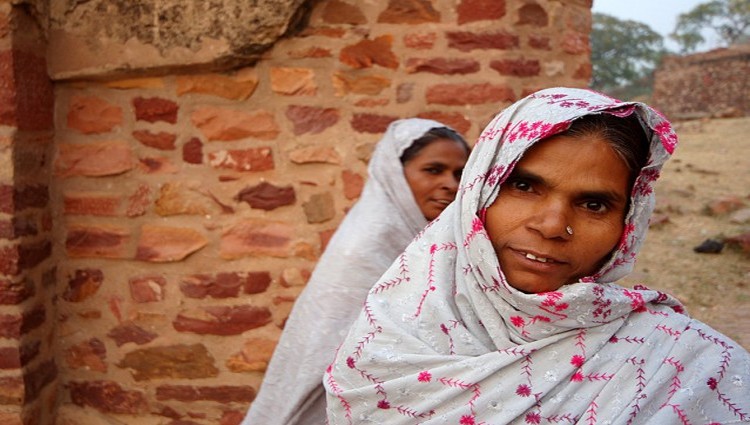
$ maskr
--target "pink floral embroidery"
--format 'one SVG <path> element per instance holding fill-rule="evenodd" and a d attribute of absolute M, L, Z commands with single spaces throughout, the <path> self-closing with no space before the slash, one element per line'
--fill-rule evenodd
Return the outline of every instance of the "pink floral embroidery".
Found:
<path fill-rule="evenodd" d="M 654 129 L 659 135 L 663 146 L 667 152 L 671 155 L 674 151 L 677 143 L 677 137 L 673 130 L 668 122 L 664 121 L 656 125 Z"/>
<path fill-rule="evenodd" d="M 388 409 L 391 407 L 389 402 L 388 401 L 383 399 L 384 400 L 380 400 L 377 404 L 377 407 L 381 409 Z"/>
<path fill-rule="evenodd" d="M 541 416 L 537 413 L 535 412 L 531 412 L 533 413 L 528 413 L 525 418 L 526 423 L 531 424 L 540 424 L 541 420 Z"/>
<path fill-rule="evenodd" d="M 346 363 L 349 368 L 354 369 L 355 367 L 355 360 L 351 357 L 347 357 Z"/>
<path fill-rule="evenodd" d="M 571 377 L 571 381 L 578 382 L 579 382 L 583 381 L 584 377 L 584 376 L 579 370 L 578 372 L 577 372 Z"/>
<path fill-rule="evenodd" d="M 423 371 L 419 373 L 418 377 L 418 381 L 423 382 L 430 382 L 432 377 L 431 373 L 427 371 Z"/>
<path fill-rule="evenodd" d="M 525 325 L 525 322 L 523 318 L 519 316 L 513 316 L 510 318 L 513 325 L 517 327 L 521 327 Z"/>
<path fill-rule="evenodd" d="M 519 384 L 516 390 L 516 394 L 522 397 L 527 397 L 531 395 L 531 389 L 528 385 L 524 384 Z"/>
<path fill-rule="evenodd" d="M 460 419 L 459 423 L 461 424 L 459 425 L 475 425 L 475 420 L 473 416 L 474 415 L 463 415 Z"/>
<path fill-rule="evenodd" d="M 571 359 L 570 361 L 571 365 L 575 366 L 575 367 L 579 368 L 584 364 L 585 360 L 584 356 L 578 355 L 574 355 Z"/>

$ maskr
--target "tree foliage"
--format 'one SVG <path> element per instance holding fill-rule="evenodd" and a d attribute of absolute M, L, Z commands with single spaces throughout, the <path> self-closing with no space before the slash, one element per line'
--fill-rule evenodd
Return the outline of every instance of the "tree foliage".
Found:
<path fill-rule="evenodd" d="M 670 34 L 670 38 L 679 44 L 682 53 L 689 53 L 695 51 L 698 46 L 706 41 L 704 34 L 706 30 L 715 33 L 719 38 L 720 44 L 725 46 L 750 40 L 750 0 L 713 0 L 706 3 L 701 3 L 686 13 L 679 15 L 674 31 Z"/>
<path fill-rule="evenodd" d="M 645 24 L 630 20 L 622 20 L 606 14 L 594 13 L 591 37 L 593 76 L 590 86 L 596 90 L 609 91 L 619 87 L 647 84 L 665 52 L 662 36 Z"/>

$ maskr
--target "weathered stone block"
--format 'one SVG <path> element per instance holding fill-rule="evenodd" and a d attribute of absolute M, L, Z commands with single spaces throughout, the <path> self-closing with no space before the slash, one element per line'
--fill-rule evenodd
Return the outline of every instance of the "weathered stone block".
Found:
<path fill-rule="evenodd" d="M 387 8 L 378 16 L 377 23 L 404 24 L 420 24 L 440 22 L 440 14 L 433 6 L 431 0 L 389 0 Z"/>
<path fill-rule="evenodd" d="M 519 47 L 519 36 L 506 32 L 483 33 L 461 32 L 448 32 L 446 36 L 448 43 L 448 47 L 456 49 L 464 52 L 479 49 L 496 49 L 505 50 L 514 49 Z"/>
<path fill-rule="evenodd" d="M 150 189 L 148 185 L 144 184 L 140 184 L 134 193 L 128 199 L 128 206 L 126 210 L 126 215 L 129 217 L 139 216 L 145 214 L 147 208 L 151 201 L 150 198 Z"/>
<path fill-rule="evenodd" d="M 197 311 L 182 311 L 173 322 L 173 327 L 180 332 L 189 332 L 199 334 L 226 335 L 237 335 L 249 330 L 264 326 L 271 322 L 272 315 L 270 310 L 266 307 L 261 307 L 250 305 L 241 305 L 237 306 L 213 306 L 205 307 Z"/>
<path fill-rule="evenodd" d="M 563 34 L 561 46 L 562 50 L 567 53 L 573 55 L 590 54 L 590 49 L 589 38 L 587 34 L 580 33 L 578 32 L 568 31 Z"/>
<path fill-rule="evenodd" d="M 134 277 L 129 280 L 129 285 L 131 297 L 135 303 L 139 303 L 154 302 L 163 300 L 165 295 L 164 290 L 167 283 L 166 279 L 162 276 L 137 276 L 139 277 Z"/>
<path fill-rule="evenodd" d="M 153 123 L 161 121 L 173 124 L 177 123 L 177 117 L 179 106 L 177 103 L 171 100 L 155 97 L 151 98 L 135 97 L 132 102 L 134 108 L 136 120 L 141 121 L 145 121 Z"/>
<path fill-rule="evenodd" d="M 548 25 L 549 19 L 547 12 L 539 5 L 535 3 L 530 3 L 522 6 L 518 11 L 518 18 L 517 25 L 531 25 L 537 27 L 545 27 Z"/>
<path fill-rule="evenodd" d="M 340 164 L 341 160 L 340 156 L 334 147 L 316 146 L 308 146 L 306 147 L 299 148 L 289 152 L 289 158 L 292 162 L 297 164 L 318 163 Z"/>
<path fill-rule="evenodd" d="M 506 59 L 504 60 L 494 60 L 490 62 L 490 68 L 496 70 L 501 75 L 523 77 L 539 76 L 541 70 L 541 66 L 539 60 L 533 59 L 534 60 L 514 59 Z"/>
<path fill-rule="evenodd" d="M 141 229 L 141 233 L 135 257 L 137 260 L 153 262 L 172 262 L 181 260 L 204 247 L 207 243 L 207 239 L 199 232 L 191 228 L 185 227 L 173 227 L 150 225 L 144 225 Z"/>
<path fill-rule="evenodd" d="M 338 109 L 332 108 L 322 108 L 310 106 L 306 106 L 290 105 L 286 111 L 286 117 L 294 124 L 294 134 L 299 135 L 308 133 L 313 134 L 318 134 L 337 123 L 340 117 L 340 113 Z"/>
<path fill-rule="evenodd" d="M 203 145 L 199 138 L 192 138 L 183 145 L 182 151 L 183 161 L 190 164 L 202 164 L 203 160 Z"/>
<path fill-rule="evenodd" d="M 315 74 L 314 70 L 306 68 L 283 68 L 275 67 L 270 69 L 271 89 L 277 94 L 293 96 L 314 96 L 317 92 L 317 85 L 315 82 Z"/>
<path fill-rule="evenodd" d="M 330 220 L 335 217 L 335 209 L 333 197 L 328 191 L 324 193 L 316 194 L 312 195 L 307 202 L 303 203 L 303 207 L 308 223 L 321 223 Z"/>
<path fill-rule="evenodd" d="M 103 283 L 104 277 L 103 272 L 98 269 L 79 269 L 75 271 L 73 276 L 68 276 L 68 286 L 62 296 L 63 299 L 70 302 L 79 302 L 87 299 L 95 294 Z"/>
<path fill-rule="evenodd" d="M 15 305 L 24 301 L 35 294 L 34 285 L 33 280 L 25 279 L 19 282 L 14 282 L 13 280 L 5 279 L 0 279 L 0 305 Z"/>
<path fill-rule="evenodd" d="M 109 132 L 123 123 L 123 115 L 122 108 L 96 96 L 73 96 L 68 107 L 67 122 L 67 126 L 84 134 L 97 134 Z"/>
<path fill-rule="evenodd" d="M 129 145 L 124 142 L 95 142 L 84 144 L 59 144 L 59 153 L 56 163 L 56 173 L 61 177 L 78 176 L 109 176 L 123 173 L 133 168 L 135 163 L 133 153 Z"/>
<path fill-rule="evenodd" d="M 359 197 L 362 191 L 364 184 L 364 177 L 357 173 L 346 169 L 342 171 L 342 177 L 344 193 L 345 197 L 350 200 L 355 199 Z"/>
<path fill-rule="evenodd" d="M 461 0 L 456 10 L 458 17 L 458 24 L 461 25 L 466 23 L 484 20 L 497 20 L 502 18 L 506 13 L 506 0 Z"/>
<path fill-rule="evenodd" d="M 22 377 L 11 376 L 6 377 L 0 377 L 0 405 L 15 405 L 19 406 L 23 404 L 24 398 L 24 383 Z"/>
<path fill-rule="evenodd" d="M 218 74 L 190 75 L 182 76 L 177 77 L 177 92 L 178 96 L 193 93 L 211 95 L 237 101 L 248 99 L 254 92 L 258 84 L 258 79 L 256 73 L 251 71 L 249 72 L 241 72 L 234 76 L 229 76 Z"/>
<path fill-rule="evenodd" d="M 422 118 L 431 119 L 445 124 L 460 134 L 465 136 L 471 127 L 471 121 L 462 114 L 457 112 L 428 111 L 418 114 L 418 117 Z"/>
<path fill-rule="evenodd" d="M 408 48 L 420 50 L 429 50 L 433 48 L 435 43 L 437 39 L 437 34 L 433 32 L 428 33 L 412 33 L 406 34 L 403 38 L 404 45 Z"/>
<path fill-rule="evenodd" d="M 148 403 L 144 394 L 140 391 L 131 391 L 124 389 L 118 383 L 110 381 L 72 381 L 67 384 L 72 402 L 79 406 L 87 406 L 105 413 L 128 414 L 132 415 L 144 413 L 148 411 Z"/>
<path fill-rule="evenodd" d="M 74 192 L 69 192 L 64 194 L 63 203 L 63 210 L 65 215 L 81 215 L 104 216 L 115 216 L 118 212 L 121 200 L 120 198 L 111 196 L 105 194 Z"/>
<path fill-rule="evenodd" d="M 251 137 L 263 140 L 273 140 L 279 135 L 280 129 L 275 121 L 274 116 L 271 112 L 262 110 L 251 113 L 223 108 L 211 107 L 205 107 L 196 110 L 191 116 L 191 121 L 209 141 L 231 141 Z"/>
<path fill-rule="evenodd" d="M 351 123 L 352 128 L 357 131 L 363 133 L 373 133 L 377 134 L 385 132 L 389 124 L 400 118 L 395 116 L 389 116 L 366 113 L 354 113 Z"/>
<path fill-rule="evenodd" d="M 130 369 L 134 379 L 140 381 L 158 379 L 196 379 L 209 378 L 218 376 L 219 371 L 214 365 L 214 359 L 203 344 L 193 344 L 189 345 L 182 344 L 167 346 L 142 348 L 127 353 L 117 366 L 121 368 Z"/>
<path fill-rule="evenodd" d="M 234 198 L 239 202 L 247 202 L 251 207 L 256 209 L 271 210 L 282 206 L 295 204 L 296 200 L 296 195 L 292 185 L 282 187 L 276 186 L 270 183 L 264 181 L 256 185 L 243 188 Z"/>
<path fill-rule="evenodd" d="M 330 24 L 337 24 L 360 25 L 368 22 L 359 7 L 339 0 L 331 0 L 325 4 L 321 17 L 324 22 Z"/>
<path fill-rule="evenodd" d="M 335 89 L 335 96 L 342 97 L 350 93 L 368 95 L 377 95 L 387 88 L 391 86 L 391 80 L 385 76 L 377 75 L 355 75 L 343 72 L 336 72 L 331 77 L 333 85 Z"/>
<path fill-rule="evenodd" d="M 139 159 L 139 167 L 145 174 L 163 174 L 168 173 L 172 174 L 176 173 L 180 170 L 172 163 L 170 158 L 166 157 L 143 157 Z"/>
<path fill-rule="evenodd" d="M 102 342 L 96 338 L 92 338 L 74 345 L 66 350 L 64 354 L 67 366 L 73 369 L 83 369 L 106 373 L 107 369 L 106 356 L 106 348 Z"/>
<path fill-rule="evenodd" d="M 159 150 L 171 150 L 175 149 L 176 134 L 161 132 L 155 133 L 148 130 L 137 130 L 132 133 L 134 138 L 144 145 Z"/>
<path fill-rule="evenodd" d="M 130 236 L 130 232 L 123 228 L 111 226 L 88 226 L 73 225 L 69 226 L 65 243 L 67 254 L 72 257 L 126 258 L 126 244 Z"/>
<path fill-rule="evenodd" d="M 209 153 L 208 158 L 208 164 L 216 168 L 227 169 L 242 172 L 253 172 L 266 171 L 274 169 L 274 164 L 272 150 L 267 147 L 262 147 L 258 148 L 252 148 L 240 150 L 222 150 Z"/>
<path fill-rule="evenodd" d="M 371 40 L 365 39 L 353 45 L 345 47 L 341 50 L 339 58 L 341 62 L 354 68 L 369 68 L 378 65 L 386 68 L 397 69 L 399 64 L 398 59 L 392 50 L 392 36 L 388 35 L 382 35 Z"/>
<path fill-rule="evenodd" d="M 204 215 L 209 214 L 212 210 L 212 201 L 203 194 L 195 190 L 189 189 L 182 184 L 168 182 L 161 186 L 159 196 L 155 202 L 155 212 L 161 216 L 184 215 Z"/>
<path fill-rule="evenodd" d="M 550 39 L 551 38 L 543 36 L 535 35 L 529 35 L 528 40 L 528 46 L 534 49 L 545 50 L 551 50 Z"/>
<path fill-rule="evenodd" d="M 286 223 L 255 220 L 245 220 L 234 225 L 224 232 L 221 239 L 220 252 L 221 257 L 227 259 L 233 259 L 245 256 L 262 256 L 267 255 L 277 257 L 289 257 L 291 246 L 291 238 L 294 233 L 293 228 Z"/>
<path fill-rule="evenodd" d="M 107 334 L 108 337 L 113 339 L 118 347 L 130 342 L 140 345 L 145 344 L 157 338 L 157 334 L 147 331 L 131 322 L 127 322 L 119 325 L 111 329 Z"/>
<path fill-rule="evenodd" d="M 420 58 L 411 58 L 407 60 L 405 68 L 407 73 L 427 72 L 441 75 L 464 74 L 474 73 L 480 70 L 480 66 L 479 62 L 473 59 L 455 58 L 434 58 L 430 59 Z"/>

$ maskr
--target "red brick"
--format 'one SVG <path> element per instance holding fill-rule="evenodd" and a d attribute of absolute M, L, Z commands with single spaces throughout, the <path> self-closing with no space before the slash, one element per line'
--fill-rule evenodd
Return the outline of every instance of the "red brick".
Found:
<path fill-rule="evenodd" d="M 366 113 L 355 113 L 352 118 L 351 125 L 354 130 L 361 133 L 373 133 L 377 134 L 385 132 L 389 124 L 400 118 L 395 116 L 389 116 Z"/>
<path fill-rule="evenodd" d="M 341 164 L 341 157 L 334 147 L 324 146 L 316 146 L 315 145 L 298 148 L 288 152 L 288 156 L 291 162 L 298 164 L 318 163 Z"/>
<path fill-rule="evenodd" d="M 109 132 L 122 123 L 123 119 L 123 113 L 121 108 L 95 96 L 74 96 L 71 100 L 68 110 L 67 119 L 67 127 L 85 134 L 99 134 Z"/>
<path fill-rule="evenodd" d="M 39 354 L 41 342 L 36 341 L 21 346 L 5 347 L 0 348 L 0 369 L 6 370 L 17 369 L 28 364 L 32 360 Z"/>
<path fill-rule="evenodd" d="M 217 74 L 192 75 L 185 75 L 177 77 L 177 88 L 176 93 L 180 96 L 190 93 L 196 93 L 217 96 L 227 99 L 239 101 L 248 99 L 254 92 L 258 84 L 258 79 L 254 72 L 244 72 L 240 71 L 237 75 L 229 76 Z"/>
<path fill-rule="evenodd" d="M 321 17 L 323 22 L 330 24 L 342 24 L 357 25 L 364 24 L 367 22 L 365 17 L 359 7 L 339 0 L 331 0 L 325 4 Z"/>
<path fill-rule="evenodd" d="M 136 303 L 156 302 L 164 299 L 164 289 L 167 283 L 166 279 L 162 276 L 140 276 L 138 277 L 134 277 L 129 280 L 129 285 L 131 297 Z"/>
<path fill-rule="evenodd" d="M 148 174 L 160 174 L 169 173 L 173 174 L 179 171 L 177 167 L 171 163 L 170 157 L 144 157 L 139 159 L 139 168 L 144 172 Z"/>
<path fill-rule="evenodd" d="M 15 190 L 14 195 L 15 211 L 22 211 L 29 208 L 45 208 L 49 202 L 49 198 L 48 187 L 43 185 L 27 185 L 29 186 L 17 187 Z"/>
<path fill-rule="evenodd" d="M 264 326 L 271 322 L 272 315 L 270 310 L 266 307 L 260 307 L 252 305 L 241 305 L 237 306 L 211 306 L 202 308 L 200 312 L 193 313 L 187 312 L 180 313 L 173 322 L 173 327 L 180 332 L 189 332 L 199 334 L 224 335 L 237 335 L 249 330 Z"/>
<path fill-rule="evenodd" d="M 4 279 L 0 279 L 0 305 L 15 305 L 24 301 L 35 294 L 33 280 L 25 279 L 19 282 L 13 282 L 12 280 Z"/>
<path fill-rule="evenodd" d="M 140 345 L 150 342 L 158 337 L 157 334 L 147 331 L 133 323 L 123 323 L 111 329 L 107 334 L 108 337 L 113 339 L 118 347 L 131 342 Z"/>
<path fill-rule="evenodd" d="M 338 109 L 332 108 L 322 108 L 310 106 L 304 106 L 292 105 L 287 108 L 285 116 L 294 124 L 294 134 L 299 135 L 308 133 L 313 134 L 318 134 L 337 123 L 340 117 L 340 113 Z"/>
<path fill-rule="evenodd" d="M 243 282 L 244 294 L 256 294 L 265 292 L 271 284 L 271 277 L 269 272 L 266 271 L 262 272 L 248 272 Z"/>
<path fill-rule="evenodd" d="M 438 35 L 434 33 L 413 33 L 407 34 L 403 37 L 403 41 L 405 46 L 412 49 L 423 50 L 428 50 L 433 48 Z"/>
<path fill-rule="evenodd" d="M 541 70 L 541 66 L 539 60 L 509 59 L 502 60 L 494 60 L 490 62 L 490 67 L 495 70 L 501 75 L 523 77 L 539 76 Z"/>
<path fill-rule="evenodd" d="M 497 20 L 502 18 L 506 13 L 506 4 L 505 0 L 462 0 L 457 7 L 458 21 L 458 25 L 483 20 Z"/>
<path fill-rule="evenodd" d="M 6 377 L 0 377 L 0 405 L 14 405 L 21 406 L 24 401 L 24 390 L 25 386 L 22 377 L 8 376 Z"/>
<path fill-rule="evenodd" d="M 124 142 L 94 142 L 85 144 L 63 144 L 59 146 L 59 153 L 56 163 L 56 173 L 62 177 L 75 176 L 108 176 L 121 174 L 133 168 L 135 164 L 133 153 L 129 145 Z"/>
<path fill-rule="evenodd" d="M 564 52 L 575 55 L 586 54 L 590 53 L 590 49 L 589 38 L 587 34 L 568 31 L 563 36 L 563 40 L 561 46 Z"/>
<path fill-rule="evenodd" d="M 496 49 L 505 50 L 514 49 L 519 47 L 519 40 L 518 36 L 505 32 L 483 33 L 461 32 L 448 32 L 446 36 L 448 43 L 448 47 L 463 51 L 469 51 L 477 49 Z"/>
<path fill-rule="evenodd" d="M 185 296 L 192 298 L 205 298 L 207 297 L 218 298 L 238 297 L 242 288 L 245 294 L 252 294 L 265 292 L 271 281 L 269 272 L 256 272 L 246 273 L 226 272 L 213 275 L 209 275 L 203 274 L 190 276 L 184 279 L 180 284 L 180 288 Z"/>
<path fill-rule="evenodd" d="M 171 133 L 163 132 L 154 133 L 148 130 L 137 130 L 132 133 L 134 138 L 144 145 L 150 147 L 161 150 L 171 150 L 175 149 L 176 135 Z"/>
<path fill-rule="evenodd" d="M 0 274 L 15 276 L 20 272 L 19 261 L 20 257 L 19 246 L 17 245 L 0 247 Z"/>
<path fill-rule="evenodd" d="M 593 70 L 592 69 L 592 63 L 586 63 L 580 65 L 577 69 L 573 75 L 573 78 L 583 80 L 587 82 L 591 80 Z"/>
<path fill-rule="evenodd" d="M 473 59 L 453 58 L 435 58 L 431 59 L 411 58 L 407 60 L 405 69 L 407 73 L 427 72 L 442 75 L 465 74 L 474 73 L 480 70 L 479 62 Z"/>
<path fill-rule="evenodd" d="M 545 50 L 551 50 L 550 39 L 549 37 L 534 35 L 529 35 L 528 42 L 529 46 L 534 49 Z"/>
<path fill-rule="evenodd" d="M 18 50 L 13 52 L 14 68 L 15 75 L 20 76 L 16 80 L 16 101 L 17 125 L 20 130 L 29 130 L 34 131 L 49 130 L 53 128 L 53 118 L 54 96 L 52 83 L 48 77 L 46 64 L 43 51 L 39 55 Z"/>
<path fill-rule="evenodd" d="M 135 110 L 136 120 L 140 121 L 155 122 L 161 121 L 173 124 L 177 122 L 177 116 L 179 108 L 178 104 L 170 100 L 156 97 L 150 98 L 136 97 L 132 103 Z"/>
<path fill-rule="evenodd" d="M 42 305 L 38 305 L 33 308 L 23 313 L 23 318 L 20 329 L 20 335 L 25 335 L 29 332 L 37 328 L 45 323 L 46 317 L 46 308 Z"/>
<path fill-rule="evenodd" d="M 133 415 L 146 413 L 148 410 L 148 403 L 142 391 L 130 391 L 122 388 L 118 383 L 110 381 L 88 381 L 82 382 L 72 381 L 67 384 L 70 395 L 71 401 L 75 404 L 82 407 L 87 406 L 105 413 L 128 414 Z"/>
<path fill-rule="evenodd" d="M 345 169 L 342 173 L 342 177 L 344 193 L 345 197 L 350 200 L 355 199 L 359 197 L 362 191 L 364 184 L 364 178 L 360 175 L 350 170 Z"/>
<path fill-rule="evenodd" d="M 34 368 L 30 370 L 27 370 L 24 376 L 24 382 L 25 386 L 24 390 L 24 402 L 30 404 L 39 397 L 45 387 L 55 382 L 58 375 L 58 370 L 54 360 L 49 360 L 39 364 Z"/>
<path fill-rule="evenodd" d="M 17 112 L 17 93 L 18 89 L 14 73 L 13 51 L 9 50 L 0 52 L 0 125 L 17 126 L 18 121 Z"/>
<path fill-rule="evenodd" d="M 330 50 L 320 47 L 311 47 L 303 50 L 289 51 L 289 57 L 294 59 L 315 58 L 328 58 L 333 56 Z"/>
<path fill-rule="evenodd" d="M 531 25 L 537 27 L 547 27 L 549 20 L 548 15 L 544 8 L 535 3 L 530 3 L 522 6 L 518 12 L 518 18 L 517 25 Z"/>
<path fill-rule="evenodd" d="M 106 349 L 102 341 L 96 338 L 92 338 L 74 345 L 65 350 L 65 358 L 67 366 L 72 369 L 80 369 L 91 370 L 104 373 L 107 372 L 106 353 Z"/>
<path fill-rule="evenodd" d="M 69 226 L 65 244 L 68 255 L 72 257 L 80 257 L 121 258 L 125 258 L 125 245 L 131 235 L 126 229 L 115 227 L 94 226 L 86 227 L 77 225 Z"/>
<path fill-rule="evenodd" d="M 342 49 L 339 58 L 341 62 L 354 68 L 369 68 L 378 65 L 386 68 L 397 69 L 399 64 L 398 59 L 392 50 L 392 36 L 388 35 L 384 35 L 370 40 L 366 39 Z"/>
<path fill-rule="evenodd" d="M 419 24 L 440 22 L 440 13 L 434 9 L 430 0 L 389 0 L 387 8 L 378 16 L 377 23 L 406 24 Z"/>
<path fill-rule="evenodd" d="M 68 276 L 68 286 L 62 296 L 63 299 L 70 302 L 78 302 L 86 300 L 96 293 L 104 281 L 104 276 L 102 271 L 98 269 L 77 269 L 73 276 Z"/>
<path fill-rule="evenodd" d="M 441 84 L 428 87 L 426 95 L 427 102 L 432 104 L 455 105 L 469 105 L 499 102 L 512 102 L 516 100 L 515 95 L 510 87 L 503 85 L 495 85 L 488 83 L 481 84 Z"/>
<path fill-rule="evenodd" d="M 183 156 L 183 161 L 190 164 L 202 164 L 203 160 L 203 145 L 199 138 L 192 138 L 184 144 L 182 152 Z"/>
<path fill-rule="evenodd" d="M 224 404 L 235 402 L 242 402 L 247 403 L 252 401 L 255 397 L 255 389 L 251 386 L 196 386 L 174 385 L 163 385 L 156 388 L 156 399 L 160 401 L 169 400 L 176 400 L 186 402 L 191 402 L 205 400 L 218 402 Z"/>
<path fill-rule="evenodd" d="M 413 98 L 414 83 L 403 83 L 398 85 L 397 89 L 396 98 L 397 103 L 401 104 L 409 102 Z"/>
<path fill-rule="evenodd" d="M 0 212 L 5 213 L 10 213 L 14 212 L 15 207 L 14 198 L 15 188 L 11 185 L 0 185 Z"/>
<path fill-rule="evenodd" d="M 216 107 L 204 107 L 197 110 L 191 114 L 191 123 L 198 128 L 209 141 L 232 141 L 250 137 L 265 140 L 273 140 L 280 134 L 280 129 L 274 118 L 274 114 L 268 111 L 261 110 L 248 113 L 248 112 Z"/>
<path fill-rule="evenodd" d="M 391 79 L 381 75 L 358 75 L 342 72 L 336 72 L 332 77 L 332 82 L 335 89 L 335 95 L 341 97 L 350 93 L 368 95 L 377 95 L 381 93 L 391 85 Z"/>
<path fill-rule="evenodd" d="M 203 344 L 194 344 L 188 345 L 181 344 L 177 345 L 146 347 L 127 352 L 117 366 L 124 369 L 130 369 L 134 380 L 139 381 L 168 378 L 173 379 L 193 379 L 212 378 L 218 376 L 219 372 L 215 365 L 214 359 Z"/>
<path fill-rule="evenodd" d="M 309 27 L 304 29 L 300 35 L 302 37 L 315 36 L 319 36 L 333 38 L 342 38 L 347 32 L 344 28 L 322 27 Z"/>
<path fill-rule="evenodd" d="M 295 190 L 291 185 L 282 187 L 274 185 L 264 181 L 255 186 L 249 186 L 244 188 L 235 196 L 235 200 L 239 202 L 247 202 L 252 208 L 265 210 L 269 211 L 282 206 L 295 204 L 296 200 Z"/>
<path fill-rule="evenodd" d="M 66 215 L 81 215 L 104 216 L 112 216 L 116 215 L 120 204 L 120 198 L 104 195 L 81 193 L 65 194 L 63 201 L 63 210 Z"/>
<path fill-rule="evenodd" d="M 271 88 L 274 93 L 282 95 L 293 96 L 313 96 L 317 94 L 317 85 L 315 81 L 315 71 L 311 68 L 274 67 L 270 69 Z"/>
<path fill-rule="evenodd" d="M 452 112 L 434 111 L 426 111 L 428 112 L 419 113 L 417 117 L 431 119 L 445 124 L 460 134 L 465 135 L 471 127 L 471 121 L 462 114 L 457 112 L 451 113 Z"/>
<path fill-rule="evenodd" d="M 243 172 L 251 172 L 266 171 L 274 169 L 274 164 L 272 150 L 268 147 L 261 147 L 257 148 L 252 148 L 241 150 L 224 150 L 208 153 L 208 163 L 215 168 L 226 169 Z"/>
<path fill-rule="evenodd" d="M 248 219 L 235 224 L 224 232 L 221 237 L 220 254 L 223 259 L 233 259 L 245 256 L 263 256 L 286 257 L 290 255 L 291 245 L 291 238 L 295 231 L 288 223 L 255 220 Z"/>
<path fill-rule="evenodd" d="M 129 203 L 125 214 L 129 217 L 139 216 L 145 214 L 147 208 L 151 201 L 150 196 L 150 189 L 148 185 L 141 183 L 134 193 L 128 199 Z"/>
<path fill-rule="evenodd" d="M 220 420 L 219 425 L 240 425 L 245 416 L 245 411 L 228 410 L 223 412 Z"/>
<path fill-rule="evenodd" d="M 135 257 L 137 260 L 153 262 L 172 262 L 179 261 L 202 248 L 207 244 L 207 240 L 203 234 L 191 228 L 185 227 L 173 227 L 150 225 L 143 225 L 141 229 L 141 233 Z"/>

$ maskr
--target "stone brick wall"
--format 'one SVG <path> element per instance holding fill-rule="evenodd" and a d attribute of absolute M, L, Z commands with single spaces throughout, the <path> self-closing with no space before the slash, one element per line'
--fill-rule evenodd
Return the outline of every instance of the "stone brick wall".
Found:
<path fill-rule="evenodd" d="M 34 424 L 49 421 L 56 402 L 55 388 L 58 378 L 58 369 L 54 359 L 55 341 L 55 269 L 52 257 L 52 212 L 49 193 L 51 156 L 53 143 L 53 88 L 47 74 L 39 28 L 28 16 L 5 1 L 0 6 L 0 424 Z"/>
<path fill-rule="evenodd" d="M 10 324 L 2 341 L 21 358 L 0 374 L 25 388 L 41 401 L 29 404 L 11 397 L 1 398 L 13 413 L 57 406 L 55 413 L 59 424 L 237 424 L 252 401 L 289 311 L 334 231 L 363 188 L 369 154 L 390 121 L 416 115 L 446 121 L 472 141 L 498 110 L 532 91 L 555 85 L 586 87 L 590 76 L 589 42 L 591 0 L 481 0 L 360 2 L 329 0 L 314 3 L 303 31 L 277 41 L 258 63 L 210 73 L 172 67 L 167 73 L 145 77 L 138 69 L 125 77 L 102 67 L 102 75 L 74 71 L 75 61 L 68 57 L 64 74 L 57 75 L 54 87 L 54 144 L 48 127 L 24 129 L 20 119 L 3 123 L 2 161 L 24 162 L 24 178 L 2 175 L 1 218 L 10 230 L 0 234 L 0 248 L 19 253 L 20 260 L 0 260 L 7 293 L 21 293 L 3 308 Z M 123 41 L 122 49 L 128 57 L 139 57 L 140 47 Z M 36 120 L 52 124 L 50 112 Z M 35 391 L 50 383 L 48 393 Z M 54 161 L 44 154 L 52 148 Z"/>
<path fill-rule="evenodd" d="M 674 56 L 666 58 L 655 74 L 654 92 L 653 94 L 654 104 L 672 119 L 689 119 L 714 116 L 750 116 L 750 43 L 687 56 Z"/>

